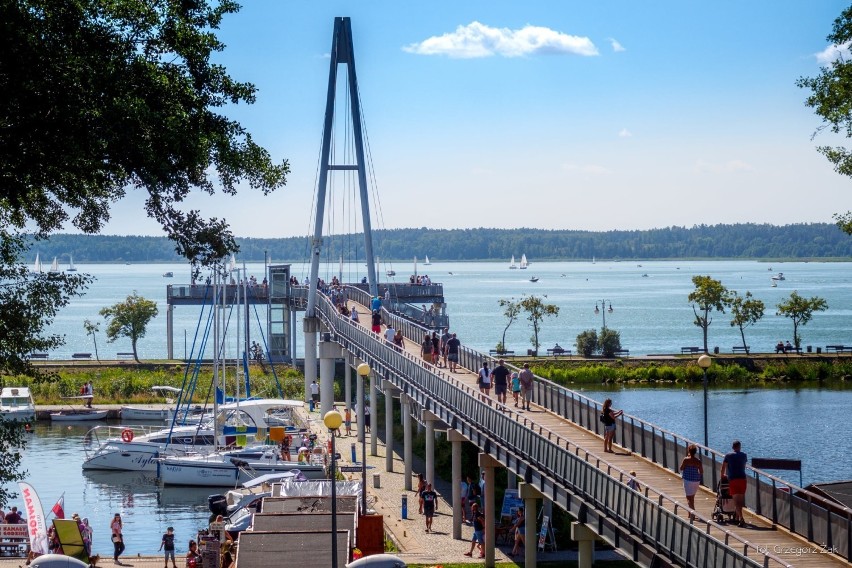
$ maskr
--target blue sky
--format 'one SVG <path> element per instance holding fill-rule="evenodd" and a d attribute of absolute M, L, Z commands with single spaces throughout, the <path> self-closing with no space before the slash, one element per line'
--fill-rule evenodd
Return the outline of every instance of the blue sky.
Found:
<path fill-rule="evenodd" d="M 246 0 L 242 10 L 224 20 L 220 34 L 228 49 L 217 57 L 236 79 L 253 82 L 259 88 L 257 104 L 228 109 L 277 160 L 289 159 L 292 171 L 288 185 L 266 198 L 247 189 L 237 198 L 198 196 L 187 203 L 207 215 L 227 218 L 237 236 L 283 237 L 310 233 L 334 16 L 351 17 L 359 85 L 375 178 L 374 228 L 425 227 L 435 228 L 486 227 L 609 230 L 742 222 L 831 222 L 831 213 L 848 210 L 850 180 L 835 173 L 814 146 L 842 142 L 825 135 L 810 139 L 820 121 L 803 103 L 808 93 L 795 86 L 796 78 L 816 75 L 832 22 L 848 4 L 834 1 L 672 2 L 562 1 L 308 2 Z M 140 196 L 119 203 L 106 233 L 161 234 L 154 223 L 140 219 Z M 334 231 L 353 230 L 350 214 L 337 208 Z M 344 180 L 334 180 L 335 196 L 346 190 Z"/>

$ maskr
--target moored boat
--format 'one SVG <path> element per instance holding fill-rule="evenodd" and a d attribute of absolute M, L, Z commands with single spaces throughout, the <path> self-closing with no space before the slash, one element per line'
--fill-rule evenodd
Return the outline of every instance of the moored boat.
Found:
<path fill-rule="evenodd" d="M 35 416 L 35 406 L 29 388 L 25 387 L 5 387 L 0 392 L 0 417 L 6 420 L 29 421 L 34 420 Z"/>
<path fill-rule="evenodd" d="M 174 399 L 169 397 L 168 394 L 177 395 L 181 394 L 181 389 L 175 387 L 158 385 L 150 388 L 165 398 L 165 404 L 157 406 L 142 407 L 128 406 L 122 406 L 120 410 L 121 419 L 125 421 L 162 421 L 171 418 L 176 411 Z"/>
<path fill-rule="evenodd" d="M 107 418 L 108 410 L 72 409 L 68 409 L 50 413 L 50 420 L 56 422 L 68 422 L 91 421 L 103 420 Z"/>

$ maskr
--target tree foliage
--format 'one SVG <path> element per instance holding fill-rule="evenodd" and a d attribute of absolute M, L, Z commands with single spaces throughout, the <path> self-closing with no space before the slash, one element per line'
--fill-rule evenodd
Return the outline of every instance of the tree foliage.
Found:
<path fill-rule="evenodd" d="M 753 297 L 750 291 L 746 292 L 745 296 L 741 296 L 735 291 L 731 291 L 728 301 L 732 318 L 730 322 L 731 327 L 737 326 L 740 331 L 743 344 L 747 355 L 749 352 L 749 348 L 745 338 L 744 332 L 745 328 L 755 324 L 764 316 L 765 308 L 764 302 Z"/>
<path fill-rule="evenodd" d="M 708 354 L 708 329 L 712 321 L 711 314 L 714 310 L 725 314 L 725 307 L 728 301 L 728 291 L 721 282 L 708 276 L 697 275 L 692 277 L 692 281 L 695 287 L 694 291 L 689 294 L 688 300 L 692 305 L 695 318 L 692 322 L 703 330 L 703 351 Z"/>
<path fill-rule="evenodd" d="M 828 303 L 822 298 L 817 297 L 805 298 L 799 295 L 797 291 L 793 291 L 790 295 L 787 300 L 777 304 L 777 315 L 782 315 L 791 319 L 793 324 L 794 336 L 794 344 L 796 348 L 801 348 L 801 339 L 798 333 L 798 328 L 807 324 L 812 318 L 815 312 L 828 310 Z"/>
<path fill-rule="evenodd" d="M 521 311 L 520 303 L 513 299 L 509 300 L 501 298 L 498 302 L 499 306 L 504 309 L 503 315 L 506 319 L 506 325 L 504 328 L 500 344 L 502 349 L 505 350 L 505 339 L 506 333 L 509 328 L 517 319 Z"/>
<path fill-rule="evenodd" d="M 7 420 L 0 417 L 0 508 L 4 510 L 10 499 L 15 497 L 15 493 L 8 488 L 17 482 L 25 479 L 26 472 L 19 470 L 22 456 L 21 452 L 26 448 L 26 436 L 24 430 L 23 423 L 17 421 Z"/>
<path fill-rule="evenodd" d="M 599 349 L 603 357 L 610 358 L 614 356 L 616 352 L 621 350 L 621 346 L 620 333 L 617 331 L 610 328 L 603 328 L 599 336 Z"/>
<path fill-rule="evenodd" d="M 519 302 L 520 307 L 527 315 L 527 319 L 533 329 L 533 334 L 530 339 L 535 350 L 538 351 L 540 346 L 539 337 L 539 332 L 544 318 L 549 317 L 557 317 L 559 312 L 559 307 L 553 304 L 544 303 L 548 296 L 525 295 Z"/>
<path fill-rule="evenodd" d="M 117 303 L 110 307 L 102 308 L 99 313 L 107 320 L 108 326 L 106 330 L 107 340 L 113 342 L 122 337 L 126 337 L 131 340 L 134 359 L 138 362 L 137 349 L 137 341 L 145 336 L 148 323 L 159 313 L 155 302 L 144 298 L 135 292 L 123 302 Z"/>
<path fill-rule="evenodd" d="M 827 41 L 838 49 L 838 56 L 830 63 L 822 67 L 817 77 L 802 77 L 797 82 L 798 87 L 812 91 L 806 100 L 806 106 L 811 107 L 822 120 L 822 125 L 814 132 L 814 137 L 826 129 L 835 134 L 843 134 L 848 138 L 852 137 L 852 107 L 849 94 L 852 90 L 852 61 L 840 56 L 841 50 L 852 42 L 852 6 L 845 9 L 833 23 L 832 31 L 827 37 Z M 820 146 L 816 149 L 827 158 L 837 173 L 846 176 L 852 176 L 852 151 L 842 146 Z M 838 225 L 845 233 L 852 234 L 852 211 L 834 216 Z"/>
<path fill-rule="evenodd" d="M 593 329 L 585 330 L 579 334 L 576 339 L 575 344 L 578 353 L 587 358 L 592 357 L 598 350 L 598 339 L 597 332 L 594 328 Z"/>
<path fill-rule="evenodd" d="M 83 323 L 84 330 L 85 330 L 87 335 L 91 335 L 93 339 L 96 358 L 97 362 L 99 359 L 97 344 L 96 335 L 100 330 L 99 327 L 99 323 L 90 321 L 89 319 L 85 319 Z"/>

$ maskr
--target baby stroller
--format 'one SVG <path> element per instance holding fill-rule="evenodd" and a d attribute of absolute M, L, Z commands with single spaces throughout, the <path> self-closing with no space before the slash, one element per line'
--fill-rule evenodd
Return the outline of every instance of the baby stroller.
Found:
<path fill-rule="evenodd" d="M 712 515 L 713 520 L 717 522 L 729 521 L 733 521 L 736 511 L 734 501 L 729 491 L 729 483 L 728 478 L 723 476 L 720 480 L 717 489 L 716 501 Z"/>

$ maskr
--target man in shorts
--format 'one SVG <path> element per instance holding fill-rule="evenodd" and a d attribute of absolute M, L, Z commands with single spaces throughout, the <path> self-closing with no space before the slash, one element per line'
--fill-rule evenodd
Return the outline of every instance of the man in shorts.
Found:
<path fill-rule="evenodd" d="M 447 358 L 449 365 L 449 372 L 457 372 L 459 357 L 460 340 L 457 339 L 456 333 L 453 333 L 447 343 Z"/>
<path fill-rule="evenodd" d="M 425 517 L 426 533 L 431 532 L 433 518 L 437 508 L 437 494 L 433 489 L 431 483 L 427 483 L 425 491 L 421 492 L 421 497 L 423 504 L 423 513 Z"/>
<path fill-rule="evenodd" d="M 447 366 L 447 343 L 451 337 L 448 328 L 444 328 L 442 334 L 440 338 L 440 350 L 443 361 L 443 367 L 446 368 Z"/>
<path fill-rule="evenodd" d="M 510 375 L 510 371 L 504 366 L 504 360 L 499 358 L 498 365 L 492 370 L 491 375 L 492 382 L 498 402 L 505 407 L 506 401 L 506 396 L 508 385 L 508 379 Z"/>
<path fill-rule="evenodd" d="M 734 501 L 735 509 L 735 520 L 741 528 L 745 526 L 742 510 L 743 509 L 747 484 L 746 466 L 748 461 L 747 454 L 741 451 L 741 441 L 735 440 L 732 445 L 732 452 L 725 455 L 722 465 L 721 472 L 722 477 L 728 476 L 729 484 L 729 491 Z"/>
<path fill-rule="evenodd" d="M 534 376 L 529 368 L 529 364 L 525 363 L 523 366 L 523 370 L 519 373 L 519 379 L 521 387 L 522 401 L 522 405 L 526 411 L 530 411 L 530 400 L 532 393 Z"/>

